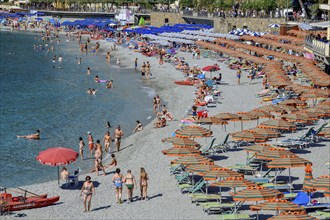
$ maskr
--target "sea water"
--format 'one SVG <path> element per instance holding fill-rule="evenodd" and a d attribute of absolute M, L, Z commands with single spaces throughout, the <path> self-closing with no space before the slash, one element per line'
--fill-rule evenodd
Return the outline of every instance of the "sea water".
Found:
<path fill-rule="evenodd" d="M 145 124 L 151 121 L 152 109 L 152 98 L 155 94 L 152 88 L 143 84 L 139 78 L 139 74 L 132 69 L 123 67 L 119 68 L 115 63 L 106 64 L 104 52 L 96 55 L 92 54 L 82 54 L 79 50 L 77 41 L 66 41 L 63 36 L 59 45 L 55 42 L 53 43 L 55 51 L 51 51 L 47 55 L 47 50 L 50 45 L 41 51 L 34 51 L 33 45 L 45 44 L 48 42 L 36 41 L 33 33 L 0 32 L 0 146 L 0 186 L 14 187 L 57 179 L 57 168 L 42 165 L 35 159 L 39 152 L 49 148 L 59 146 L 71 148 L 78 151 L 79 137 L 83 137 L 86 144 L 84 154 L 90 157 L 87 142 L 87 131 L 92 132 L 95 142 L 98 138 L 102 142 L 104 134 L 108 130 L 105 125 L 108 120 L 113 127 L 109 129 L 112 136 L 115 126 L 120 124 L 126 136 L 130 135 L 138 120 Z M 81 161 L 79 157 L 76 163 L 68 166 L 70 170 L 80 168 L 83 172 L 87 172 L 92 168 L 93 160 Z M 41 140 L 16 139 L 16 135 L 23 135 L 35 133 L 38 128 L 41 132 Z M 93 79 L 96 74 L 100 79 L 113 80 L 113 89 L 107 89 L 105 83 L 96 83 Z M 54 55 L 64 57 L 62 62 L 51 62 Z M 88 95 L 86 92 L 89 87 L 97 90 L 96 95 Z M 92 75 L 87 75 L 87 66 L 92 67 Z M 78 64 L 76 58 L 82 58 L 82 63 Z M 111 62 L 116 62 L 114 57 Z"/>

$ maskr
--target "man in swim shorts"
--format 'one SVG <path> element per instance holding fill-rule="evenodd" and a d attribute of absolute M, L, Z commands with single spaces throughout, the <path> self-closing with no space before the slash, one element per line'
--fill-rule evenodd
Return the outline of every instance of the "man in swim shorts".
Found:
<path fill-rule="evenodd" d="M 114 140 L 117 148 L 117 152 L 121 151 L 120 150 L 121 139 L 124 134 L 119 125 L 118 125 L 114 132 Z"/>

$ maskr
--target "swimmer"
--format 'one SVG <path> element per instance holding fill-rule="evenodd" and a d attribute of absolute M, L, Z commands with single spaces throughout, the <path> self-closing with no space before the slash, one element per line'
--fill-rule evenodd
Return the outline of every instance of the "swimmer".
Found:
<path fill-rule="evenodd" d="M 96 89 L 92 89 L 92 94 L 95 95 L 97 91 Z"/>
<path fill-rule="evenodd" d="M 113 80 L 111 80 L 107 83 L 106 87 L 110 89 L 113 87 Z"/>
<path fill-rule="evenodd" d="M 106 122 L 106 128 L 108 128 L 108 130 L 111 126 L 110 122 L 108 122 L 110 121 Z"/>
<path fill-rule="evenodd" d="M 80 64 L 81 64 L 82 60 L 83 59 L 79 58 L 77 63 Z"/>
<path fill-rule="evenodd" d="M 99 82 L 99 78 L 97 74 L 94 78 L 95 82 Z"/>
<path fill-rule="evenodd" d="M 117 58 L 117 65 L 120 65 L 120 58 Z"/>
<path fill-rule="evenodd" d="M 56 55 L 54 55 L 52 63 L 53 61 L 55 63 L 57 58 Z"/>
<path fill-rule="evenodd" d="M 91 73 L 91 68 L 89 67 L 87 67 L 87 75 L 90 75 Z"/>
<path fill-rule="evenodd" d="M 40 139 L 40 130 L 36 130 L 37 133 L 35 134 L 33 134 L 22 136 L 17 135 L 17 138 L 21 138 L 32 139 Z"/>
<path fill-rule="evenodd" d="M 61 55 L 60 55 L 58 59 L 59 62 L 62 62 L 63 59 Z"/>
<path fill-rule="evenodd" d="M 88 94 L 92 94 L 92 90 L 93 89 L 89 88 L 86 93 Z"/>

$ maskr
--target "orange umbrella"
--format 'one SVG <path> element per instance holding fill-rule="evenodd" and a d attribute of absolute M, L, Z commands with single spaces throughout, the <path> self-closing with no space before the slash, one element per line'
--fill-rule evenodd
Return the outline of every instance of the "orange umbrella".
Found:
<path fill-rule="evenodd" d="M 324 195 L 329 197 L 330 196 L 328 192 L 330 192 L 330 175 L 325 175 L 311 180 L 304 185 L 307 189 L 323 190 L 325 191 Z"/>
<path fill-rule="evenodd" d="M 313 190 L 313 189 L 309 187 L 311 185 L 308 185 L 311 180 L 313 179 L 312 170 L 312 165 L 311 163 L 307 163 L 305 167 L 305 175 L 303 185 L 303 190 L 308 191 L 309 191 L 309 192 Z"/>
<path fill-rule="evenodd" d="M 245 189 L 238 192 L 237 193 L 237 194 L 233 196 L 233 200 L 236 201 L 259 201 L 272 199 L 279 198 L 283 197 L 283 195 L 280 191 L 273 189 L 266 188 L 262 186 L 250 186 Z"/>
<path fill-rule="evenodd" d="M 184 165 L 191 164 L 206 164 L 213 165 L 214 163 L 214 161 L 213 160 L 208 158 L 209 157 L 199 156 L 201 155 L 198 155 L 194 156 L 189 156 L 181 157 L 177 159 L 171 161 L 171 164 L 186 164 Z"/>
<path fill-rule="evenodd" d="M 274 112 L 278 112 L 280 113 L 284 111 L 283 108 L 279 107 L 280 106 L 270 105 L 264 105 L 264 106 L 254 109 L 255 111 L 259 111 Z"/>
<path fill-rule="evenodd" d="M 166 142 L 172 143 L 174 147 L 200 147 L 200 144 L 190 139 L 184 138 L 186 139 L 175 137 L 168 137 L 170 138 L 166 138 L 161 141 Z"/>
<path fill-rule="evenodd" d="M 296 155 L 291 152 L 282 148 L 266 148 L 265 150 L 259 153 L 257 153 L 256 158 L 266 160 L 272 160 L 283 157 L 283 156 L 290 155 Z"/>
<path fill-rule="evenodd" d="M 268 218 L 268 220 L 311 220 L 318 219 L 309 215 L 307 215 L 305 211 L 302 212 L 282 212 L 280 215 L 271 217 L 272 218 Z"/>
<path fill-rule="evenodd" d="M 236 114 L 228 113 L 220 113 L 216 115 L 213 117 L 219 118 L 223 120 L 234 121 L 239 121 L 241 118 L 241 116 Z"/>
<path fill-rule="evenodd" d="M 259 127 L 262 128 L 266 128 L 282 130 L 296 130 L 296 128 L 294 124 L 284 120 L 271 119 L 266 121 L 265 121 L 261 123 Z"/>
<path fill-rule="evenodd" d="M 212 135 L 212 131 L 208 129 L 198 126 L 187 126 L 183 128 L 179 130 L 178 130 L 175 132 L 177 137 L 188 138 L 194 138 L 207 137 Z"/>
<path fill-rule="evenodd" d="M 191 154 L 198 155 L 202 153 L 198 150 L 191 148 L 173 148 L 175 147 L 171 148 L 167 150 L 163 150 L 162 152 L 164 155 L 171 156 L 185 156 L 190 155 L 191 157 Z"/>
<path fill-rule="evenodd" d="M 269 145 L 263 145 L 259 144 L 261 145 L 256 145 L 248 146 L 244 148 L 245 151 L 259 153 L 270 148 L 273 148 Z"/>
<path fill-rule="evenodd" d="M 236 189 L 234 188 L 238 187 L 245 187 L 254 186 L 257 184 L 255 183 L 250 181 L 243 178 L 244 177 L 236 176 L 232 176 L 220 181 L 212 183 L 211 186 L 218 187 L 228 187 Z"/>
<path fill-rule="evenodd" d="M 224 125 L 228 124 L 228 122 L 220 119 L 221 118 L 211 117 L 205 117 L 207 118 L 202 118 L 195 121 L 195 123 L 204 124 L 219 124 Z"/>
<path fill-rule="evenodd" d="M 268 201 L 258 205 L 250 206 L 250 208 L 252 211 L 269 210 L 278 211 L 282 210 L 291 211 L 302 211 L 306 210 L 302 207 L 292 202 L 286 200 L 276 199 L 278 198 L 269 200 Z"/>
<path fill-rule="evenodd" d="M 281 105 L 295 105 L 302 106 L 306 105 L 306 102 L 302 100 L 296 99 L 286 99 L 288 100 L 283 100 L 285 101 L 278 103 Z"/>
<path fill-rule="evenodd" d="M 297 114 L 293 113 L 294 114 L 285 114 L 281 115 L 281 118 L 290 122 L 294 122 L 307 123 L 309 120 L 310 119 L 306 116 L 301 114 Z"/>
<path fill-rule="evenodd" d="M 267 138 L 266 137 L 259 134 L 249 132 L 245 131 L 241 131 L 239 132 L 231 133 L 232 139 L 235 140 L 245 141 L 252 142 L 266 142 L 267 140 Z"/>
<path fill-rule="evenodd" d="M 244 175 L 234 171 L 227 168 L 221 167 L 219 168 L 215 168 L 202 174 L 203 178 L 206 180 L 216 180 L 218 178 L 237 177 L 241 177 Z"/>
<path fill-rule="evenodd" d="M 257 128 L 254 128 L 246 131 L 254 133 L 256 133 L 260 135 L 265 136 L 268 138 L 276 138 L 281 136 L 281 133 L 275 130 L 270 129 L 266 129 L 255 127 Z"/>

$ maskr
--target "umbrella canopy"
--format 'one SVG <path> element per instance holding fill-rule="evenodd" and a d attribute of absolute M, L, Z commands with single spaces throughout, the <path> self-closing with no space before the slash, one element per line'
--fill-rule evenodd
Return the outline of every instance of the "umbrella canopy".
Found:
<path fill-rule="evenodd" d="M 237 116 L 238 114 L 241 118 L 240 120 L 244 121 L 255 120 L 259 118 L 255 115 L 251 114 L 248 112 L 237 112 Z"/>
<path fill-rule="evenodd" d="M 293 105 L 302 106 L 306 105 L 306 102 L 302 100 L 296 99 L 289 99 L 285 100 L 279 103 L 279 105 Z"/>
<path fill-rule="evenodd" d="M 230 169 L 221 167 L 222 168 L 215 168 L 211 170 L 206 172 L 202 175 L 205 180 L 216 180 L 218 178 L 237 177 L 243 177 L 243 175 L 235 171 L 231 170 Z"/>
<path fill-rule="evenodd" d="M 326 128 L 317 135 L 319 136 L 324 136 L 326 138 L 330 138 L 330 127 L 328 127 Z"/>
<path fill-rule="evenodd" d="M 213 160 L 203 156 L 198 155 L 196 156 L 191 156 L 181 157 L 177 159 L 171 161 L 171 164 L 186 164 L 184 165 L 190 164 L 188 165 L 195 164 L 206 164 L 213 165 L 214 163 L 214 161 Z"/>
<path fill-rule="evenodd" d="M 280 158 L 276 158 L 278 159 L 273 160 L 266 165 L 270 168 L 284 168 L 297 167 L 301 167 L 305 166 L 306 163 L 310 163 L 311 162 L 303 158 L 298 157 L 297 155 L 292 154 L 287 156 L 283 156 Z"/>
<path fill-rule="evenodd" d="M 259 118 L 272 118 L 274 117 L 271 113 L 264 111 L 257 110 L 259 111 L 254 110 L 247 113 L 250 113 L 248 114 L 255 116 Z"/>
<path fill-rule="evenodd" d="M 248 146 L 244 148 L 245 151 L 259 153 L 270 148 L 273 148 L 269 145 L 251 145 L 253 146 Z"/>
<path fill-rule="evenodd" d="M 235 177 L 229 177 L 221 181 L 215 182 L 211 184 L 211 186 L 220 187 L 228 187 L 232 188 L 237 187 L 245 187 L 254 186 L 257 184 L 255 183 L 238 176 L 233 176 Z"/>
<path fill-rule="evenodd" d="M 200 146 L 199 143 L 196 142 L 190 139 L 186 139 L 185 137 L 185 139 L 176 137 L 172 137 L 168 138 L 161 140 L 164 142 L 168 142 L 172 143 L 174 147 L 198 147 Z"/>
<path fill-rule="evenodd" d="M 239 121 L 241 118 L 241 116 L 235 114 L 229 113 L 220 113 L 218 114 L 213 117 L 219 118 L 223 120 L 234 121 Z"/>
<path fill-rule="evenodd" d="M 314 120 L 318 120 L 318 115 L 312 112 L 303 111 L 300 111 L 293 113 L 296 114 L 304 116 L 308 118 L 308 120 L 312 121 Z"/>
<path fill-rule="evenodd" d="M 280 106 L 270 105 L 264 105 L 264 106 L 254 109 L 255 111 L 259 111 L 274 112 L 278 112 L 280 113 L 284 111 L 283 108 L 279 107 Z"/>
<path fill-rule="evenodd" d="M 36 158 L 37 161 L 44 165 L 53 166 L 62 166 L 75 162 L 78 156 L 78 153 L 73 150 L 69 148 L 59 147 L 53 147 L 55 148 L 50 148 L 44 151 L 41 151 L 37 157 Z"/>
<path fill-rule="evenodd" d="M 245 189 L 238 192 L 237 193 L 233 198 L 234 201 L 259 201 L 277 198 L 283 197 L 283 195 L 280 191 L 273 189 L 266 188 L 262 186 L 250 186 Z"/>
<path fill-rule="evenodd" d="M 207 137 L 212 135 L 212 131 L 208 129 L 198 126 L 188 126 L 176 131 L 176 136 L 184 138 L 194 138 Z"/>
<path fill-rule="evenodd" d="M 259 153 L 257 153 L 256 158 L 266 160 L 273 160 L 277 158 L 280 158 L 287 155 L 296 155 L 291 152 L 282 148 L 269 148 Z"/>
<path fill-rule="evenodd" d="M 330 110 L 326 110 L 321 108 L 309 108 L 305 109 L 305 111 L 314 113 L 318 115 L 319 116 L 330 116 Z"/>
<path fill-rule="evenodd" d="M 302 207 L 292 202 L 285 200 L 277 199 L 273 199 L 264 203 L 252 206 L 250 206 L 250 209 L 253 211 L 268 210 L 281 211 L 279 210 L 292 211 L 302 211 L 306 210 Z"/>
<path fill-rule="evenodd" d="M 306 115 L 292 113 L 290 114 L 285 114 L 281 115 L 281 118 L 290 122 L 295 122 L 306 123 L 310 120 L 309 119 Z"/>
<path fill-rule="evenodd" d="M 255 127 L 257 128 L 254 128 L 246 131 L 254 133 L 264 136 L 266 136 L 268 138 L 276 138 L 281 136 L 281 133 L 275 130 L 270 129 L 266 129 Z"/>
<path fill-rule="evenodd" d="M 200 165 L 194 164 L 196 165 L 188 165 L 185 170 L 188 172 L 192 172 L 203 173 L 208 172 L 208 171 L 216 169 L 221 168 L 220 166 L 216 165 Z"/>
<path fill-rule="evenodd" d="M 267 138 L 266 137 L 259 134 L 249 132 L 245 131 L 241 131 L 239 132 L 231 133 L 232 139 L 235 140 L 239 140 L 253 142 L 266 142 L 267 140 Z"/>
<path fill-rule="evenodd" d="M 202 118 L 195 121 L 195 123 L 200 124 L 219 124 L 224 125 L 228 124 L 228 122 L 223 120 L 219 118 L 213 117 L 205 117 L 207 118 Z"/>
<path fill-rule="evenodd" d="M 261 123 L 259 127 L 262 128 L 266 128 L 282 130 L 295 130 L 296 128 L 294 124 L 290 122 L 283 120 L 272 119 L 265 121 Z"/>
<path fill-rule="evenodd" d="M 305 188 L 319 190 L 323 190 L 327 192 L 329 192 L 330 190 L 330 175 L 324 175 L 317 178 L 311 180 L 304 185 Z"/>
<path fill-rule="evenodd" d="M 178 148 L 172 147 L 174 148 L 171 148 L 167 150 L 163 150 L 162 152 L 164 155 L 171 156 L 184 156 L 199 155 L 201 152 L 198 150 L 191 148 Z"/>
<path fill-rule="evenodd" d="M 221 69 L 217 66 L 213 65 L 209 66 L 207 66 L 202 68 L 203 71 L 211 72 L 218 71 Z"/>
<path fill-rule="evenodd" d="M 306 214 L 305 212 L 282 212 L 280 215 L 274 216 L 270 218 L 267 219 L 270 220 L 313 220 L 318 218 L 316 218 Z"/>
<path fill-rule="evenodd" d="M 290 105 L 281 105 L 281 108 L 285 111 L 283 112 L 282 113 L 282 114 L 286 112 L 294 112 L 299 110 L 294 106 Z"/>

